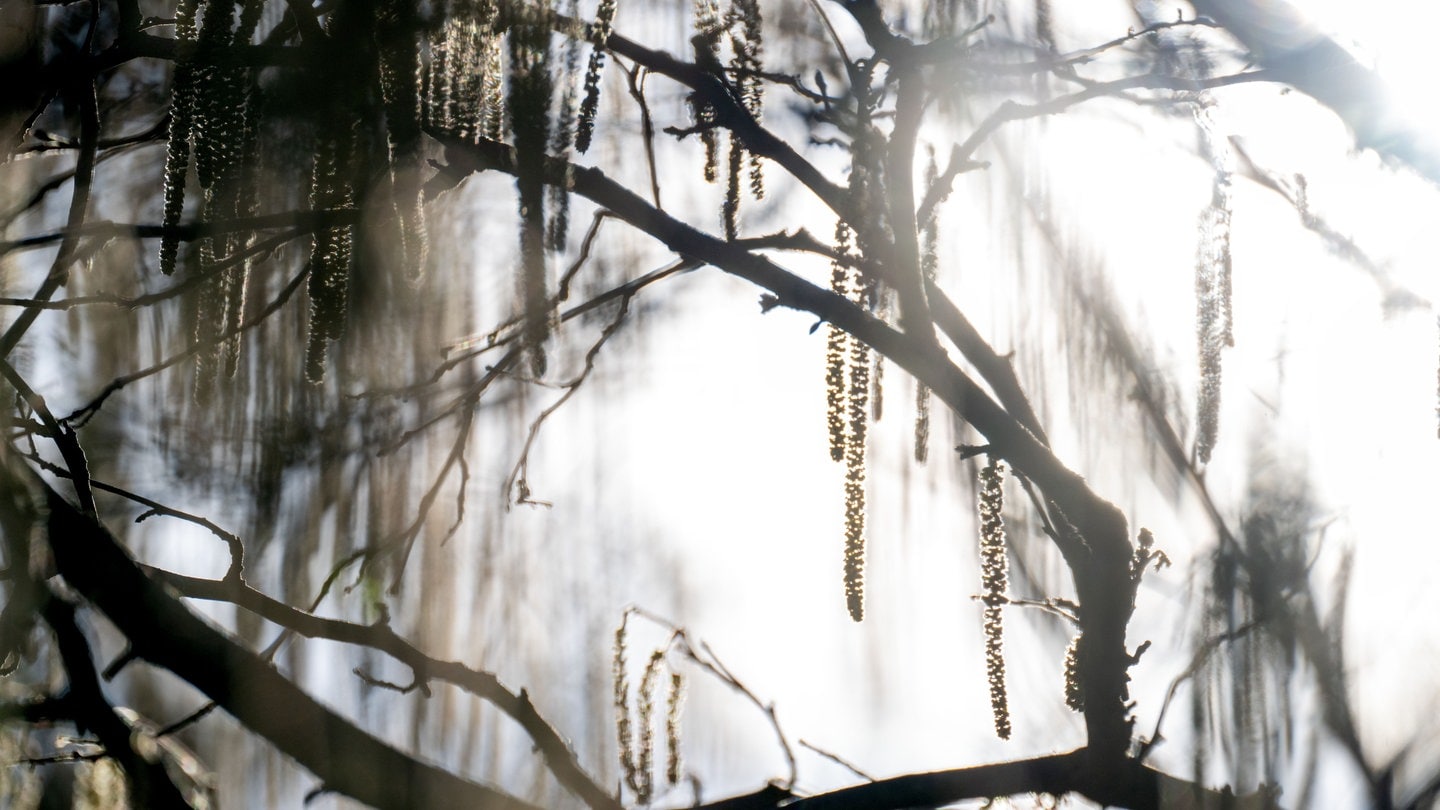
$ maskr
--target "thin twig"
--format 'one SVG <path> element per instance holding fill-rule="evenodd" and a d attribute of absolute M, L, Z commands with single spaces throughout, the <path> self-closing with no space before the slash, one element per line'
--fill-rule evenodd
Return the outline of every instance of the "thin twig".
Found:
<path fill-rule="evenodd" d="M 562 384 L 564 392 L 558 399 L 539 413 L 530 426 L 518 460 L 504 484 L 504 494 L 507 511 L 511 504 L 511 493 L 516 493 L 514 503 L 541 506 L 547 506 L 551 504 L 533 499 L 527 478 L 530 453 L 545 421 L 558 410 L 574 395 L 593 372 L 596 360 L 602 348 L 619 329 L 627 314 L 632 295 L 621 296 L 616 315 L 604 329 L 598 339 L 586 353 L 582 370 L 571 380 Z"/>
<path fill-rule="evenodd" d="M 758 696 L 728 669 L 707 643 L 700 642 L 698 648 L 693 644 L 687 631 L 659 615 L 635 606 L 626 609 L 626 616 L 631 614 L 642 617 L 670 631 L 672 648 L 689 660 L 753 703 L 769 720 L 788 764 L 788 777 L 782 784 L 785 792 L 790 794 L 798 780 L 798 764 L 792 747 L 778 719 L 775 704 L 762 701 Z"/>
<path fill-rule="evenodd" d="M 798 744 L 850 771 L 857 776 L 869 782 L 877 781 L 875 777 L 869 774 L 847 760 L 832 752 L 821 748 L 803 739 L 799 739 Z"/>

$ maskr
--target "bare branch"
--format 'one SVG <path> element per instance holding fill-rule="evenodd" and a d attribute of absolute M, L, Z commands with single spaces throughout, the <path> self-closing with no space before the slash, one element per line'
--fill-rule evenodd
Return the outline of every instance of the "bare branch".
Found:
<path fill-rule="evenodd" d="M 189 598 L 229 602 L 306 638 L 330 640 L 370 648 L 384 653 L 409 667 L 421 689 L 429 679 L 438 679 L 457 686 L 494 705 L 521 725 L 535 742 L 548 766 L 564 786 L 596 810 L 614 810 L 619 804 L 583 771 L 573 751 L 557 731 L 539 715 L 525 691 L 512 692 L 492 673 L 468 667 L 458 662 L 443 661 L 426 655 L 395 632 L 388 623 L 362 625 L 320 617 L 298 610 L 268 596 L 241 582 L 205 580 L 147 567 L 147 574 Z"/>
<path fill-rule="evenodd" d="M 44 491 L 49 506 L 48 535 L 58 569 L 72 588 L 93 602 L 130 641 L 137 657 L 174 672 L 218 703 L 241 722 L 322 779 L 327 787 L 375 807 L 402 810 L 415 807 L 459 806 L 501 810 L 531 810 L 534 806 L 489 786 L 468 781 L 402 753 L 366 733 L 311 698 L 261 658 L 189 611 L 142 571 L 108 531 L 64 500 L 37 477 L 8 458 L 1 473 L 5 487 Z"/>

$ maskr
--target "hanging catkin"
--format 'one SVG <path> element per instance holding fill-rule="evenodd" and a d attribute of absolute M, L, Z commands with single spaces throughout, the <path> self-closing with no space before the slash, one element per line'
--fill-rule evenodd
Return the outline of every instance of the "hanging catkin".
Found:
<path fill-rule="evenodd" d="M 162 223 L 166 230 L 161 239 L 159 266 L 162 273 L 168 275 L 173 273 L 177 263 L 179 240 L 174 230 L 179 224 L 184 205 L 185 188 L 191 153 L 191 130 L 195 104 L 195 68 L 191 59 L 182 57 L 175 63 L 166 160 L 164 171 L 163 192 L 164 199 Z M 197 40 L 196 14 L 198 10 L 198 0 L 180 0 L 175 10 L 175 33 L 179 45 L 192 44 Z"/>
<path fill-rule="evenodd" d="M 693 7 L 693 21 L 695 33 L 691 39 L 697 63 L 704 65 L 712 65 L 717 71 L 720 67 L 719 50 L 722 25 L 716 0 L 695 0 Z M 697 94 L 691 94 L 687 100 L 694 124 L 698 130 L 704 149 L 702 176 L 706 182 L 713 183 L 718 179 L 719 159 L 719 140 L 715 125 L 714 108 Z"/>
<path fill-rule="evenodd" d="M 830 324 L 827 333 L 825 381 L 826 389 L 826 419 L 831 460 L 845 463 L 844 496 L 845 500 L 843 582 L 848 614 L 857 622 L 863 619 L 866 506 L 866 444 L 869 395 L 871 386 L 869 349 L 866 345 L 834 324 Z M 864 289 L 856 270 L 837 258 L 832 264 L 831 290 L 857 304 L 864 297 Z M 837 222 L 835 233 L 836 249 L 842 256 L 849 251 L 852 234 L 844 220 Z"/>
<path fill-rule="evenodd" d="M 984 628 L 987 678 L 989 685 L 993 722 L 998 737 L 1008 740 L 1011 730 L 1003 653 L 1003 625 L 1002 606 L 1006 603 L 1007 563 L 1003 517 L 1003 467 L 993 457 L 980 473 L 979 513 L 980 517 L 980 551 L 983 593 L 981 598 L 984 605 Z"/>
<path fill-rule="evenodd" d="M 353 235 L 351 225 L 321 227 L 316 233 L 309 262 L 310 330 L 305 372 L 309 381 L 317 383 L 323 380 L 328 341 L 337 339 L 343 334 L 348 308 L 349 280 L 353 249 Z M 341 132 L 322 133 L 317 146 L 312 185 L 312 209 L 316 211 L 345 211 L 354 208 L 354 198 L 350 161 L 354 146 L 355 131 L 343 128 Z"/>
<path fill-rule="evenodd" d="M 866 453 L 869 386 L 869 347 L 850 335 L 850 348 L 848 414 L 849 419 L 845 455 L 845 534 L 844 579 L 847 607 L 852 621 L 861 622 L 864 616 L 864 575 L 866 544 Z"/>
<path fill-rule="evenodd" d="M 1230 152 L 1222 133 L 1218 133 L 1212 101 L 1197 108 L 1196 117 L 1202 136 L 1202 146 L 1211 162 L 1213 171 L 1211 203 L 1201 215 L 1195 277 L 1197 350 L 1199 355 L 1200 379 L 1196 408 L 1197 414 L 1196 456 L 1202 464 L 1209 461 L 1217 439 L 1222 387 L 1222 349 L 1233 344 L 1231 301 L 1232 262 L 1230 249 L 1231 189 Z"/>
<path fill-rule="evenodd" d="M 763 85 L 759 75 L 763 68 L 763 23 L 758 0 L 735 0 L 729 13 L 734 67 L 737 77 L 736 82 L 742 104 L 746 110 L 758 123 L 763 117 Z M 765 193 L 761 158 L 752 152 L 749 156 L 749 187 L 752 195 L 756 200 L 763 199 Z"/>
<path fill-rule="evenodd" d="M 600 82 L 605 62 L 605 43 L 609 36 L 617 6 L 615 0 L 601 0 L 597 9 L 595 21 L 591 28 L 591 51 L 584 78 L 584 96 L 580 107 L 575 136 L 575 149 L 581 153 L 587 152 L 591 143 L 600 94 Z"/>

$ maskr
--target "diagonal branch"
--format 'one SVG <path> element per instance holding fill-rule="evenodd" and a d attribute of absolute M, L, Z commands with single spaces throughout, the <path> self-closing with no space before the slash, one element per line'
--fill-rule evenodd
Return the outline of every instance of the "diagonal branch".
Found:
<path fill-rule="evenodd" d="M 543 166 L 547 184 L 565 183 L 576 193 L 611 210 L 615 215 L 683 256 L 700 260 L 770 291 L 780 305 L 810 312 L 850 333 L 893 360 L 927 386 L 956 413 L 989 439 L 994 454 L 1004 459 L 1042 490 L 1081 539 L 1080 545 L 1059 545 L 1072 571 L 1081 603 L 1080 617 L 1085 629 L 1078 652 L 1085 695 L 1085 718 L 1091 745 L 1121 759 L 1130 744 L 1131 722 L 1127 716 L 1129 654 L 1125 646 L 1125 629 L 1134 608 L 1136 584 L 1130 575 L 1131 547 L 1125 515 L 1115 506 L 1093 492 L 1082 477 L 1065 466 L 1043 443 L 950 361 L 938 345 L 897 331 L 850 301 L 790 273 L 767 258 L 703 232 L 659 210 L 600 171 L 552 157 Z M 476 171 L 495 170 L 513 174 L 517 169 L 513 148 L 487 139 L 477 143 L 441 136 L 450 164 L 447 170 L 455 180 Z"/>
<path fill-rule="evenodd" d="M 618 810 L 618 802 L 585 773 L 573 751 L 557 731 L 538 714 L 525 691 L 512 692 L 492 673 L 474 669 L 457 662 L 439 660 L 426 655 L 386 624 L 361 625 L 317 616 L 297 609 L 270 597 L 241 582 L 207 580 L 146 567 L 147 574 L 186 597 L 232 603 L 276 624 L 308 638 L 326 639 L 371 648 L 385 653 L 409 667 L 420 684 L 431 677 L 453 684 L 491 703 L 520 724 L 531 737 L 559 782 L 596 810 Z"/>
<path fill-rule="evenodd" d="M 137 806 L 188 810 L 190 805 L 167 775 L 163 765 L 144 756 L 132 744 L 132 732 L 102 692 L 89 645 L 76 620 L 75 607 L 57 596 L 43 598 L 42 614 L 54 633 L 69 685 L 63 698 L 77 725 L 94 732 L 108 756 L 113 758 L 125 772 L 130 800 Z"/>
<path fill-rule="evenodd" d="M 1256 61 L 1278 80 L 1291 86 L 1332 110 L 1354 133 L 1357 147 L 1375 149 L 1380 155 L 1406 163 L 1433 184 L 1440 184 L 1440 144 L 1413 119 L 1396 111 L 1405 105 L 1390 94 L 1379 75 L 1362 64 L 1338 42 L 1318 30 L 1295 6 L 1287 2 L 1256 3 L 1249 0 L 1195 0 L 1196 11 L 1217 21 L 1249 50 Z"/>
<path fill-rule="evenodd" d="M 536 810 L 534 806 L 490 786 L 471 782 L 403 753 L 367 733 L 313 699 L 264 660 L 187 609 L 155 581 L 149 579 L 107 530 L 72 506 L 32 472 L 18 465 L 10 456 L 0 468 L 0 486 L 10 490 L 43 489 L 49 507 L 48 535 L 56 566 L 69 585 L 98 608 L 129 639 L 134 656 L 171 671 L 210 697 L 246 726 L 322 779 L 326 788 L 378 808 L 465 807 L 487 810 Z"/>
<path fill-rule="evenodd" d="M 845 216 L 847 206 L 845 190 L 827 177 L 786 142 L 760 124 L 735 97 L 719 77 L 696 64 L 679 59 L 664 51 L 652 49 L 612 31 L 604 43 L 606 48 L 653 73 L 665 76 L 696 92 L 715 109 L 717 123 L 733 132 L 743 141 L 747 151 L 773 161 L 808 188 L 836 213 Z M 588 37 L 589 26 L 578 20 L 557 14 L 554 18 L 556 29 L 571 35 Z"/>

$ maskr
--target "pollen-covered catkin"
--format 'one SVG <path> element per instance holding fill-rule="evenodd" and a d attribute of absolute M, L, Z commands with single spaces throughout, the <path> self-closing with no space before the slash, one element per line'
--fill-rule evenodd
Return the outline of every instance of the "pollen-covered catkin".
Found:
<path fill-rule="evenodd" d="M 676 786 L 679 782 L 681 770 L 680 743 L 680 718 L 684 695 L 683 675 L 672 671 L 667 701 L 666 724 L 666 742 L 667 748 L 666 781 L 669 786 Z"/>
<path fill-rule="evenodd" d="M 191 135 L 196 97 L 195 67 L 190 59 L 183 58 L 176 61 L 174 70 L 171 111 L 168 132 L 168 142 L 163 184 L 163 203 L 162 223 L 166 230 L 162 236 L 159 257 L 159 268 L 163 274 L 171 275 L 176 267 L 180 241 L 174 230 L 179 224 L 184 205 L 185 188 L 191 155 Z M 196 16 L 199 0 L 182 0 L 176 5 L 175 18 L 176 39 L 181 43 L 194 43 L 198 35 Z"/>
<path fill-rule="evenodd" d="M 640 805 L 649 804 L 654 792 L 654 755 L 655 751 L 654 714 L 659 676 L 664 662 L 665 650 L 657 649 L 652 653 L 643 673 L 638 698 L 638 720 L 640 727 L 640 747 L 638 753 L 636 799 Z"/>
<path fill-rule="evenodd" d="M 353 248 L 353 230 L 350 224 L 320 228 L 315 235 L 309 263 L 310 332 L 307 350 L 306 375 L 312 383 L 323 381 L 328 341 L 338 339 L 343 333 L 348 312 L 349 283 Z M 312 210 L 335 212 L 353 210 L 355 200 L 350 167 L 356 133 L 352 130 L 323 134 L 318 142 L 312 184 Z"/>
<path fill-rule="evenodd" d="M 716 0 L 695 0 L 693 7 L 693 21 L 695 33 L 691 41 L 696 52 L 695 56 L 697 63 L 719 66 L 719 49 L 722 25 Z M 698 131 L 704 150 L 702 176 L 706 182 L 713 183 L 717 180 L 719 167 L 719 140 L 715 125 L 713 107 L 697 94 L 691 94 L 687 100 L 693 121 Z"/>
<path fill-rule="evenodd" d="M 758 123 L 763 117 L 763 85 L 758 74 L 763 68 L 763 23 L 758 0 L 734 0 L 730 13 L 731 41 L 736 70 L 739 75 L 737 83 L 741 102 L 746 110 Z M 762 160 L 752 152 L 749 156 L 749 189 L 755 200 L 763 199 L 765 192 Z"/>
<path fill-rule="evenodd" d="M 856 622 L 863 620 L 866 513 L 866 452 L 871 384 L 869 346 L 832 324 L 827 336 L 826 379 L 827 393 L 826 414 L 832 460 L 844 462 L 846 467 L 844 485 L 845 513 L 845 545 L 843 565 L 843 582 L 848 614 Z M 837 260 L 832 265 L 832 290 L 857 304 L 865 297 L 865 289 L 856 270 Z M 848 225 L 841 220 L 836 227 L 836 247 L 842 254 L 848 251 L 852 235 Z"/>
<path fill-rule="evenodd" d="M 1231 220 L 1231 161 L 1228 143 L 1217 129 L 1216 114 L 1213 102 L 1199 106 L 1195 119 L 1201 131 L 1203 148 L 1212 165 L 1213 173 L 1211 203 L 1201 215 L 1195 277 L 1197 346 L 1201 376 L 1197 400 L 1196 456 L 1201 463 L 1208 463 L 1217 440 L 1222 386 L 1222 348 L 1233 345 L 1231 292 L 1232 261 L 1230 244 Z"/>
<path fill-rule="evenodd" d="M 848 428 L 845 452 L 846 473 L 845 484 L 846 510 L 845 587 L 850 618 L 857 622 L 863 620 L 863 585 L 866 543 L 866 464 L 870 385 L 869 347 L 853 336 L 847 336 L 850 350 L 848 404 Z"/>
<path fill-rule="evenodd" d="M 595 21 L 591 29 L 591 50 L 584 80 L 584 94 L 577 121 L 575 139 L 575 149 L 582 154 L 588 151 L 593 136 L 594 120 L 597 113 L 600 94 L 600 82 L 605 62 L 605 43 L 609 36 L 617 6 L 616 0 L 601 0 L 597 9 Z"/>
<path fill-rule="evenodd" d="M 615 711 L 618 750 L 618 754 L 625 781 L 632 791 L 638 791 L 639 783 L 629 707 L 629 691 L 626 634 L 626 622 L 622 621 L 620 627 L 616 629 L 612 662 L 613 703 Z"/>
<path fill-rule="evenodd" d="M 987 677 L 989 684 L 993 720 L 997 736 L 1008 740 L 1011 730 L 1003 653 L 1003 625 L 1002 606 L 1006 603 L 1007 571 L 1008 567 L 1003 519 L 1003 466 L 993 458 L 980 472 L 979 512 L 980 516 L 980 550 L 983 592 Z"/>
<path fill-rule="evenodd" d="M 744 151 L 740 141 L 732 135 L 730 139 L 726 177 L 727 179 L 726 192 L 722 208 L 723 229 L 726 239 L 732 241 L 737 238 L 739 226 L 739 211 L 741 194 L 740 183 Z"/>

